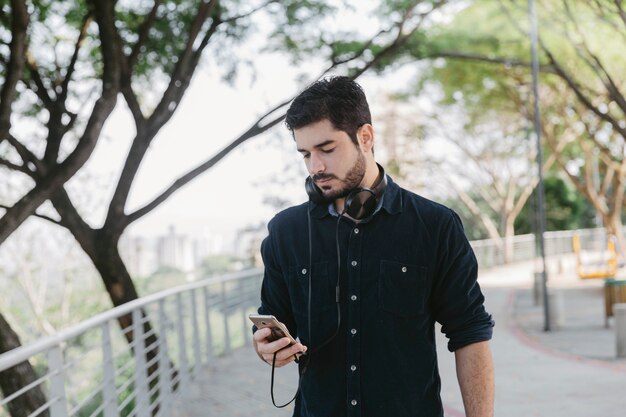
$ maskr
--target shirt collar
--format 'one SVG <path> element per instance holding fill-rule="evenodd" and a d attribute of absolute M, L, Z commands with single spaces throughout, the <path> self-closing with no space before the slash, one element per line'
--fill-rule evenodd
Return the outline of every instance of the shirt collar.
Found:
<path fill-rule="evenodd" d="M 387 184 L 380 202 L 374 213 L 375 214 L 382 209 L 393 215 L 402 212 L 403 208 L 402 194 L 400 192 L 400 187 L 393 181 L 389 175 L 387 175 Z M 309 211 L 312 217 L 320 219 L 330 215 L 338 216 L 333 203 L 327 204 L 324 203 L 318 204 L 310 201 Z"/>

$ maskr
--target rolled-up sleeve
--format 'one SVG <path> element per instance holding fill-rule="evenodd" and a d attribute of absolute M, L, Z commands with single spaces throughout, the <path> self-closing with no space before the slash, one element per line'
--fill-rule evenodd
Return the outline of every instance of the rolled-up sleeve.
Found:
<path fill-rule="evenodd" d="M 268 225 L 269 234 L 263 241 L 261 245 L 261 254 L 264 265 L 264 274 L 261 292 L 261 304 L 258 310 L 259 314 L 269 314 L 273 315 L 280 321 L 285 324 L 292 335 L 296 335 L 297 331 L 291 305 L 285 273 L 277 260 L 279 256 L 276 240 L 276 235 L 277 231 L 272 220 Z"/>
<path fill-rule="evenodd" d="M 460 218 L 450 209 L 450 218 L 443 224 L 439 238 L 437 267 L 435 272 L 432 299 L 434 316 L 435 320 L 442 324 L 442 331 L 449 339 L 448 350 L 452 352 L 470 344 L 491 339 L 493 331 L 494 322 L 490 314 L 484 308 L 484 297 L 477 281 L 478 264 L 472 249 L 464 233 Z"/>

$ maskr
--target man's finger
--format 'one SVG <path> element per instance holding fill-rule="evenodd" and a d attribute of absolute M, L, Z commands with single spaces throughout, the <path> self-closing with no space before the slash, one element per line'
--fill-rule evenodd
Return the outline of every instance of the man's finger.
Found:
<path fill-rule="evenodd" d="M 263 329 L 258 329 L 254 334 L 253 336 L 254 340 L 258 342 L 262 341 L 267 338 L 271 334 L 271 330 L 268 328 L 261 328 Z"/>
<path fill-rule="evenodd" d="M 304 350 L 305 350 L 305 347 L 299 343 L 291 346 L 287 348 L 285 348 L 279 351 L 277 355 L 277 360 L 279 360 L 283 361 L 289 359 L 287 358 L 291 358 L 291 360 L 295 359 L 295 354 Z"/>
<path fill-rule="evenodd" d="M 287 338 L 282 338 L 273 342 L 263 344 L 263 343 L 259 344 L 259 352 L 266 354 L 271 354 L 287 347 L 292 342 Z"/>

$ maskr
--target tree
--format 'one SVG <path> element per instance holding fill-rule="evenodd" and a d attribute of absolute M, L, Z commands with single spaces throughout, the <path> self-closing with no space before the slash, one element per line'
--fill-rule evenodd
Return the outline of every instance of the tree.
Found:
<path fill-rule="evenodd" d="M 623 206 L 626 176 L 626 163 L 623 157 L 626 144 L 626 109 L 623 47 L 626 40 L 626 11 L 622 1 L 563 2 L 539 1 L 541 66 L 541 105 L 543 129 L 546 147 L 562 171 L 581 194 L 585 196 L 598 212 L 608 232 L 618 237 L 623 252 L 626 248 L 620 215 Z M 478 99 L 464 102 L 476 112 L 488 109 L 500 112 L 487 85 L 517 78 L 522 73 L 529 78 L 529 38 L 526 25 L 519 23 L 528 21 L 526 3 L 506 0 L 495 2 L 477 0 L 457 14 L 456 18 L 433 29 L 428 43 L 422 42 L 412 51 L 415 57 L 422 59 L 427 56 L 435 59 L 438 66 L 463 65 L 477 70 L 490 65 L 492 73 L 499 71 L 497 77 L 483 78 L 480 69 L 472 79 L 466 78 L 463 92 L 471 91 Z M 486 23 L 476 27 L 476 20 Z M 525 118 L 533 113 L 519 114 Z"/>
<path fill-rule="evenodd" d="M 594 226 L 594 209 L 586 199 L 576 191 L 573 187 L 560 177 L 554 174 L 550 174 L 544 180 L 546 215 L 546 230 L 551 231 L 568 230 L 572 230 L 584 228 L 589 228 Z M 535 216 L 535 208 L 533 204 L 526 204 L 517 219 L 515 227 L 516 231 L 522 234 L 529 233 L 533 233 L 536 229 L 535 222 L 532 220 Z M 533 196 L 530 197 L 529 203 L 534 201 Z"/>
<path fill-rule="evenodd" d="M 17 78 L 13 89 L 4 84 L 2 107 L 9 116 L 15 107 L 23 109 L 21 117 L 41 120 L 47 135 L 42 157 L 28 140 L 15 137 L 10 125 L 1 139 L 11 145 L 7 156 L 0 159 L 1 165 L 30 179 L 33 188 L 15 202 L 3 205 L 6 211 L 0 221 L 0 244 L 48 198 L 59 215 L 35 214 L 71 231 L 100 274 L 114 306 L 136 299 L 138 294 L 118 251 L 119 238 L 130 224 L 149 213 L 173 195 L 176 191 L 213 166 L 243 142 L 259 135 L 282 121 L 289 100 L 283 101 L 267 111 L 244 132 L 218 153 L 183 175 L 143 207 L 131 213 L 126 213 L 126 206 L 133 181 L 149 147 L 162 127 L 171 119 L 185 93 L 207 47 L 212 46 L 218 59 L 225 59 L 228 66 L 236 60 L 225 52 L 252 31 L 254 15 L 265 12 L 275 25 L 271 38 L 274 47 L 288 50 L 298 59 L 324 55 L 328 60 L 324 72 L 341 71 L 355 78 L 370 69 L 381 70 L 391 63 L 390 59 L 422 26 L 429 15 L 446 1 L 383 1 L 380 7 L 381 29 L 365 35 L 340 31 L 333 33 L 321 29 L 320 20 L 333 8 L 324 1 L 266 1 L 244 6 L 238 1 L 157 0 L 150 5 L 109 1 L 33 1 L 30 39 L 27 32 L 21 50 L 17 44 L 5 61 L 7 69 L 14 60 L 28 69 L 23 76 L 19 67 L 8 74 Z M 115 105 L 118 93 L 122 95 L 133 117 L 136 133 L 101 227 L 94 227 L 87 222 L 63 185 L 86 161 L 99 137 L 103 124 Z M 33 44 L 34 27 L 44 32 L 49 25 L 47 40 L 61 56 L 37 55 L 37 45 Z M 62 41 L 53 32 L 59 18 L 70 32 L 75 42 Z M 96 86 L 99 96 L 91 109 L 88 105 L 89 88 Z M 147 87 L 154 91 L 153 99 L 144 101 L 139 91 Z M 130 325 L 131 316 L 119 319 L 123 328 Z M 7 97 L 20 99 L 14 103 L 4 100 L 4 90 Z M 158 80 L 163 81 L 165 88 L 158 92 Z M 23 94 L 16 94 L 18 85 L 23 85 Z M 11 7 L 12 13 L 17 16 L 17 7 Z"/>

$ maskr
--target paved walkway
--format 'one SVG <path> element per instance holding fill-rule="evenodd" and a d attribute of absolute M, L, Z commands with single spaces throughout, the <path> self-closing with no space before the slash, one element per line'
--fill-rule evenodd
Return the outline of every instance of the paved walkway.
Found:
<path fill-rule="evenodd" d="M 543 332 L 543 315 L 541 306 L 536 306 L 532 297 L 531 284 L 533 265 L 528 263 L 488 270 L 481 274 L 480 282 L 485 292 L 487 309 L 494 315 L 496 326 L 492 346 L 496 372 L 496 416 L 513 417 L 623 417 L 626 413 L 626 359 L 615 359 L 615 338 L 613 328 L 605 329 L 604 324 L 601 282 L 578 281 L 565 261 L 565 271 L 562 275 L 551 274 L 551 288 L 561 292 L 565 313 L 562 327 L 549 333 Z M 215 367 L 206 370 L 186 396 L 181 398 L 177 417 L 248 416 L 252 417 L 277 416 L 291 416 L 291 408 L 278 410 L 273 407 L 269 395 L 270 368 L 259 361 L 251 348 L 242 348 L 231 356 L 217 361 Z M 439 365 L 442 378 L 442 394 L 446 417 L 465 416 L 454 370 L 454 356 L 445 349 L 445 338 L 438 332 Z M 275 393 L 279 404 L 291 399 L 297 387 L 297 373 L 294 366 L 277 369 Z"/>

